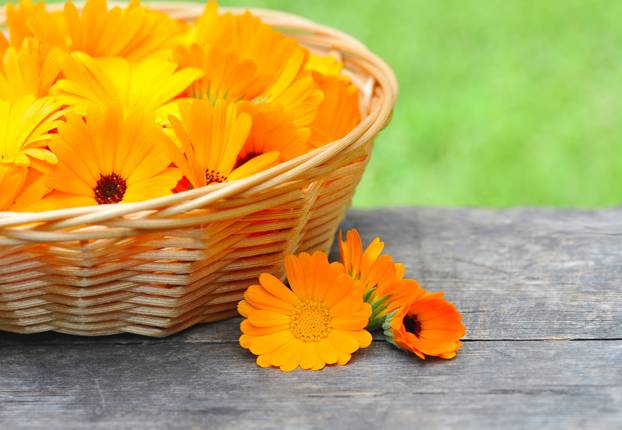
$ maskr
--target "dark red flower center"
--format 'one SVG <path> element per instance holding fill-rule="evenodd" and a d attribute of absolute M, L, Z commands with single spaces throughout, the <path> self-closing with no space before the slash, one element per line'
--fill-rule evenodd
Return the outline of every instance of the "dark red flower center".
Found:
<path fill-rule="evenodd" d="M 403 322 L 404 326 L 406 330 L 407 331 L 417 336 L 418 336 L 421 331 L 421 325 L 419 321 L 415 315 L 408 315 L 404 317 Z"/>
<path fill-rule="evenodd" d="M 253 152 L 248 152 L 242 157 L 237 159 L 236 164 L 236 168 L 243 165 L 244 164 L 254 158 L 262 154 Z"/>
<path fill-rule="evenodd" d="M 103 175 L 101 174 L 94 190 L 94 195 L 95 199 L 98 204 L 111 204 L 121 202 L 127 189 L 127 183 L 122 177 L 115 173 L 112 173 L 108 175 Z"/>
<path fill-rule="evenodd" d="M 209 169 L 205 171 L 206 184 L 208 185 L 212 183 L 219 183 L 223 182 L 227 180 L 227 176 L 221 174 L 219 171 Z"/>

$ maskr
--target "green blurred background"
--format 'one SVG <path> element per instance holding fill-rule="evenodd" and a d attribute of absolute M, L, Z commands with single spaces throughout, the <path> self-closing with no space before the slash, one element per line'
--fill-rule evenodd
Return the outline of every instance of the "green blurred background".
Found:
<path fill-rule="evenodd" d="M 622 54 L 622 1 L 557 0 L 220 0 L 222 5 L 265 7 L 289 11 L 343 30 L 362 40 L 394 68 L 401 86 L 401 94 L 392 123 L 377 140 L 371 163 L 353 202 L 360 207 L 407 205 L 494 206 L 538 205 L 572 207 L 596 207 L 618 205 L 622 200 Z"/>

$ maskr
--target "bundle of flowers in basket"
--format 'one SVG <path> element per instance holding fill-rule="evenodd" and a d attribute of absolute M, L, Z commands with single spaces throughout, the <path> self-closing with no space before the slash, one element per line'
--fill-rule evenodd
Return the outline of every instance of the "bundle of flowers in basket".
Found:
<path fill-rule="evenodd" d="M 146 6 L 133 1 L 127 6 L 109 8 L 105 0 L 88 0 L 81 11 L 70 1 L 61 8 L 25 1 L 5 7 L 6 37 L 0 34 L 0 190 L 0 329 L 19 332 L 57 331 L 90 335 L 130 332 L 158 336 L 170 334 L 196 323 L 231 316 L 248 282 L 264 271 L 283 275 L 283 256 L 299 251 L 327 250 L 367 162 L 371 141 L 388 120 L 396 92 L 394 77 L 385 64 L 350 36 L 280 12 L 221 12 L 214 1 L 204 6 L 180 3 Z"/>

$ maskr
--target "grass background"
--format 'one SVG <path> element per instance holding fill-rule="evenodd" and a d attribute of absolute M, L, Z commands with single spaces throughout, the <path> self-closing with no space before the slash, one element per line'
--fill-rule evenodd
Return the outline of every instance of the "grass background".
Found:
<path fill-rule="evenodd" d="M 573 207 L 596 207 L 618 205 L 622 200 L 622 29 L 622 2 L 593 0 L 247 0 L 221 0 L 221 4 L 275 8 L 296 13 L 343 30 L 362 40 L 395 69 L 401 86 L 401 93 L 392 123 L 377 140 L 371 163 L 353 202 L 360 207 L 405 205 L 492 206 L 538 205 Z"/>

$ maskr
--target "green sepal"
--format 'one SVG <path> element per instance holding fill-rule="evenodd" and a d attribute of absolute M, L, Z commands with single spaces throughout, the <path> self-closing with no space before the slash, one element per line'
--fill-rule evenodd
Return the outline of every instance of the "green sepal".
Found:
<path fill-rule="evenodd" d="M 393 319 L 399 310 L 397 309 L 389 313 L 384 316 L 382 324 L 383 333 L 387 341 L 395 346 L 397 346 L 394 340 L 393 334 L 391 328 Z"/>

